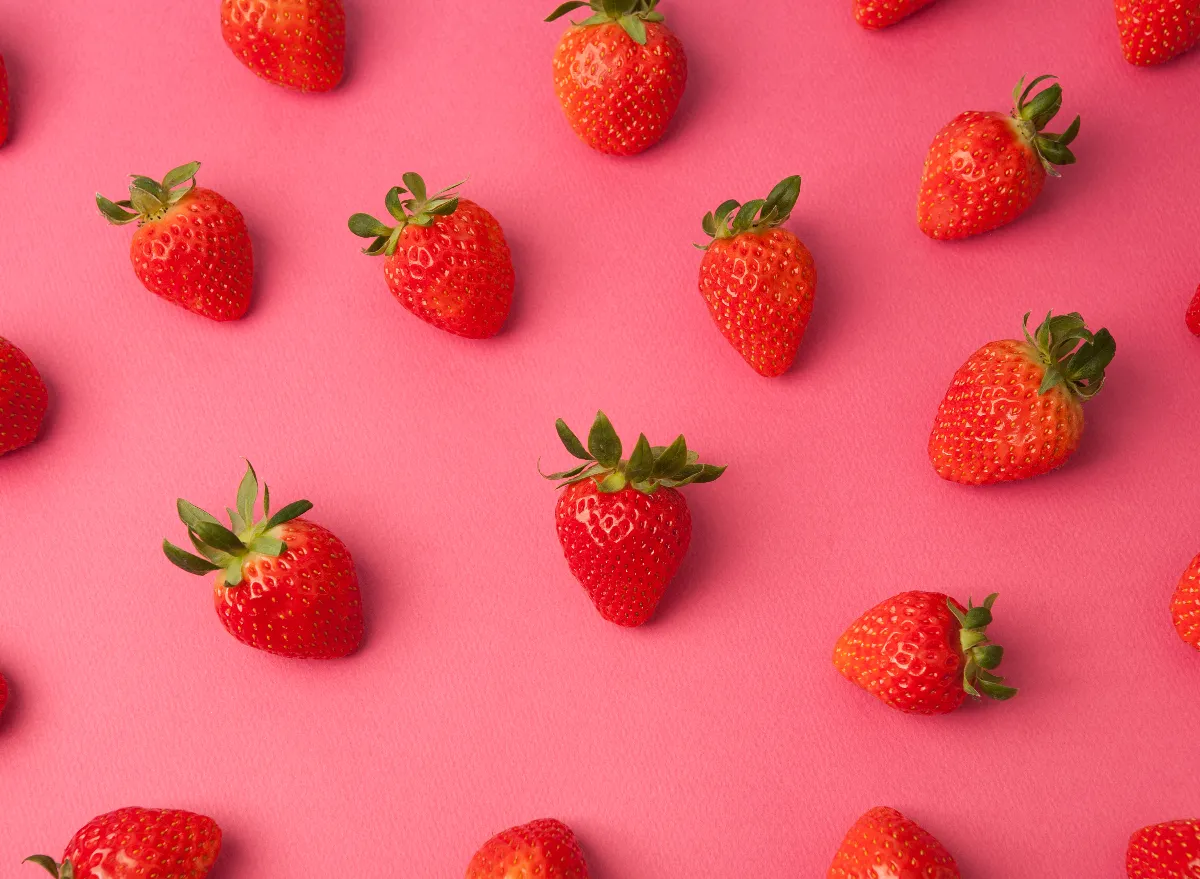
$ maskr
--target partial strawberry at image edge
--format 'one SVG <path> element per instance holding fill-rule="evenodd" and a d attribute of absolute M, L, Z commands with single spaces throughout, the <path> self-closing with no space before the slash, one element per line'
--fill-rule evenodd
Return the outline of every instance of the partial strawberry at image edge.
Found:
<path fill-rule="evenodd" d="M 856 22 L 865 29 L 876 30 L 891 26 L 905 19 L 934 2 L 934 0 L 853 0 L 853 11 Z"/>
<path fill-rule="evenodd" d="M 8 75 L 3 55 L 0 55 L 0 146 L 4 145 L 8 137 L 10 122 L 10 101 Z"/>
<path fill-rule="evenodd" d="M 500 876 L 535 876 L 539 879 L 589 879 L 589 872 L 583 852 L 571 828 L 557 819 L 540 819 L 500 832 L 490 839 L 476 852 L 467 868 L 466 879 L 496 879 Z"/>
<path fill-rule="evenodd" d="M 1126 857 L 1127 879 L 1192 879 L 1200 875 L 1200 820 L 1186 819 L 1165 822 L 1148 826 L 1136 831 L 1129 840 Z"/>
<path fill-rule="evenodd" d="M 1200 287 L 1199 285 L 1191 301 L 1186 317 L 1186 322 L 1189 329 L 1193 334 L 1200 336 Z"/>
<path fill-rule="evenodd" d="M 344 77 L 346 46 L 346 18 L 342 0 L 306 0 L 302 5 L 290 0 L 254 0 L 254 10 L 246 0 L 222 0 L 220 14 L 222 37 L 230 50 L 244 66 L 266 81 L 300 92 L 327 92 L 337 87 Z"/>
<path fill-rule="evenodd" d="M 934 836 L 892 807 L 876 807 L 863 814 L 849 830 L 837 851 L 827 874 L 827 879 L 960 879 L 960 872 L 954 858 Z"/>
<path fill-rule="evenodd" d="M 1128 63 L 1139 66 L 1153 66 L 1165 63 L 1194 49 L 1200 42 L 1200 0 L 1114 0 L 1117 23 L 1123 53 Z"/>
<path fill-rule="evenodd" d="M 32 444 L 41 432 L 49 406 L 49 393 L 43 378 L 30 358 L 19 347 L 0 336 L 0 456 Z"/>

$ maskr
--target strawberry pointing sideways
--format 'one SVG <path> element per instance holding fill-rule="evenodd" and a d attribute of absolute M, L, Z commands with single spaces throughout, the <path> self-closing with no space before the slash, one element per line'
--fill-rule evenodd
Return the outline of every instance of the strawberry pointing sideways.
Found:
<path fill-rule="evenodd" d="M 471 860 L 466 872 L 466 879 L 516 879 L 520 877 L 543 879 L 588 879 L 589 873 L 583 854 L 574 834 L 568 826 L 557 820 L 542 819 L 501 832 L 484 844 Z"/>
<path fill-rule="evenodd" d="M 1132 835 L 1127 848 L 1126 867 L 1128 879 L 1197 879 L 1200 875 L 1200 820 L 1177 820 L 1149 826 L 1139 830 Z"/>
<path fill-rule="evenodd" d="M 1124 56 L 1132 65 L 1149 66 L 1164 63 L 1194 48 L 1200 41 L 1200 0 L 1115 0 L 1118 27 Z"/>
<path fill-rule="evenodd" d="M 242 64 L 267 81 L 295 90 L 321 92 L 333 90 L 343 78 L 346 46 L 345 14 L 342 0 L 221 0 L 221 27 L 224 41 Z"/>
<path fill-rule="evenodd" d="M 826 879 L 960 879 L 960 873 L 955 860 L 936 838 L 895 809 L 877 806 L 864 814 L 850 829 L 835 855 Z"/>
<path fill-rule="evenodd" d="M 34 442 L 41 428 L 49 405 L 48 390 L 37 369 L 25 353 L 4 338 L 0 338 L 0 456 Z"/>

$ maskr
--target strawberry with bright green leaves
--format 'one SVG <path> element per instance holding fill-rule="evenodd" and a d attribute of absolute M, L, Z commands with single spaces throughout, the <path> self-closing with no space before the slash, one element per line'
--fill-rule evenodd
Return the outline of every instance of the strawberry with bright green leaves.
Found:
<path fill-rule="evenodd" d="M 0 455 L 19 449 L 33 442 L 39 434 L 49 406 L 49 396 L 47 387 L 35 365 L 23 351 L 4 338 L 0 337 Z"/>
<path fill-rule="evenodd" d="M 1193 334 L 1200 335 L 1200 286 L 1198 286 L 1188 310 L 1186 319 L 1187 325 Z"/>
<path fill-rule="evenodd" d="M 827 874 L 827 879 L 960 879 L 960 873 L 954 858 L 936 838 L 895 809 L 887 807 L 876 807 L 861 816 L 850 829 L 837 851 Z"/>
<path fill-rule="evenodd" d="M 1127 847 L 1126 860 L 1127 879 L 1200 879 L 1200 820 L 1189 820 L 1185 819 L 1166 822 L 1145 827 L 1132 834 Z"/>
<path fill-rule="evenodd" d="M 800 192 L 801 177 L 791 176 L 778 183 L 767 197 L 743 204 L 731 199 L 703 217 L 702 228 L 712 240 L 699 248 L 705 251 L 700 270 L 699 289 L 721 334 L 759 374 L 769 377 L 779 376 L 791 367 L 812 313 L 816 287 L 816 270 L 812 254 L 795 235 L 781 227 L 789 219 Z"/>
<path fill-rule="evenodd" d="M 911 15 L 933 2 L 933 0 L 853 0 L 853 9 L 855 18 L 858 24 L 867 29 L 876 30 L 895 24 Z"/>
<path fill-rule="evenodd" d="M 1200 44 L 1200 0 L 1114 0 L 1123 54 L 1129 63 L 1140 66 L 1150 66 L 1163 63 L 1187 52 Z"/>
<path fill-rule="evenodd" d="M 669 447 L 651 447 L 644 434 L 640 435 L 628 459 L 622 459 L 623 445 L 604 412 L 598 412 L 585 446 L 560 418 L 555 429 L 568 452 L 585 463 L 565 471 L 546 475 L 546 479 L 559 480 L 561 492 L 555 510 L 558 535 L 571 573 L 583 586 L 603 618 L 620 626 L 637 627 L 650 620 L 690 546 L 692 526 L 689 509 L 680 488 L 689 484 L 715 481 L 727 468 L 699 463 L 697 454 L 689 450 L 682 434 Z"/>
<path fill-rule="evenodd" d="M 527 877 L 541 879 L 589 879 L 588 868 L 581 848 L 571 828 L 560 821 L 552 819 L 542 819 L 503 831 L 486 842 L 473 857 L 466 871 L 466 879 L 523 879 Z"/>
<path fill-rule="evenodd" d="M 237 509 L 227 509 L 231 527 L 227 528 L 212 515 L 180 498 L 176 506 L 197 556 L 164 540 L 163 549 L 170 562 L 195 576 L 216 572 L 214 595 L 217 614 L 228 631 L 245 644 L 286 658 L 330 659 L 348 656 L 359 647 L 365 630 L 357 572 L 347 547 L 332 532 L 300 516 L 313 507 L 309 500 L 296 501 L 271 514 L 269 488 L 263 485 L 262 517 L 255 519 L 259 485 L 254 469 L 249 465 L 237 493 Z"/>
<path fill-rule="evenodd" d="M 374 240 L 363 252 L 373 256 L 384 256 L 384 270 L 388 288 L 402 305 L 420 319 L 446 332 L 472 339 L 488 338 L 499 332 L 508 316 L 516 283 L 511 254 L 499 223 L 486 209 L 456 193 L 461 182 L 429 195 L 421 175 L 409 172 L 403 175 L 404 187 L 394 187 L 386 194 L 385 204 L 396 225 L 391 227 L 368 214 L 358 213 L 349 218 L 349 229 L 357 236 Z M 411 198 L 400 200 L 406 192 Z"/>
<path fill-rule="evenodd" d="M 243 65 L 267 81 L 302 92 L 324 92 L 334 89 L 344 76 L 346 45 L 346 26 L 343 0 L 221 0 L 221 32 L 226 44 Z"/>

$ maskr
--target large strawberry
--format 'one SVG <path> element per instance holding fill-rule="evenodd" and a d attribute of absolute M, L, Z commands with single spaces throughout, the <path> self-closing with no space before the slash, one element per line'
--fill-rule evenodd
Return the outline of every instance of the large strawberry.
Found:
<path fill-rule="evenodd" d="M 800 176 L 789 177 L 780 182 L 765 199 L 757 199 L 742 205 L 731 199 L 703 217 L 702 227 L 712 241 L 700 246 L 705 252 L 700 271 L 699 288 L 721 333 L 756 371 L 768 377 L 781 375 L 792 365 L 812 312 L 816 286 L 816 271 L 812 254 L 793 234 L 780 227 L 789 217 L 799 194 Z"/>
<path fill-rule="evenodd" d="M 237 207 L 214 191 L 197 187 L 195 177 L 200 165 L 195 162 L 171 170 L 161 182 L 142 176 L 133 176 L 129 199 L 114 203 L 97 193 L 96 200 L 103 215 L 113 224 L 122 225 L 137 221 L 139 227 L 132 239 L 131 258 L 137 277 L 147 289 L 166 300 L 210 319 L 221 321 L 241 318 L 249 308 L 253 278 L 253 250 L 245 222 Z"/>
<path fill-rule="evenodd" d="M 1200 820 L 1177 820 L 1146 827 L 1134 833 L 1129 840 L 1126 858 L 1127 879 L 1200 879 Z"/>
<path fill-rule="evenodd" d="M 501 832 L 485 843 L 473 857 L 466 871 L 466 879 L 517 879 L 522 876 L 540 879 L 588 879 L 589 873 L 582 851 L 572 830 L 562 822 L 551 819 L 542 819 Z"/>
<path fill-rule="evenodd" d="M 67 847 L 61 863 L 46 855 L 36 855 L 25 859 L 43 867 L 57 879 L 150 879 L 205 879 L 218 856 L 221 845 L 221 830 L 212 819 L 185 811 L 150 809 L 131 807 L 101 815 L 77 832 Z"/>
<path fill-rule="evenodd" d="M 21 350 L 0 336 L 0 456 L 31 443 L 37 437 L 47 412 L 49 400 L 47 388 L 34 364 Z"/>
<path fill-rule="evenodd" d="M 4 144 L 7 139 L 9 130 L 10 106 L 9 89 L 7 72 L 3 56 L 0 54 L 0 145 Z"/>
<path fill-rule="evenodd" d="M 585 143 L 603 153 L 625 156 L 640 153 L 661 140 L 679 105 L 686 86 L 687 62 L 683 45 L 664 23 L 664 16 L 655 9 L 659 0 L 572 0 L 559 6 L 545 21 L 553 21 L 577 9 L 588 8 L 593 14 L 570 27 L 561 39 L 553 59 L 555 89 L 570 126 Z"/>
<path fill-rule="evenodd" d="M 1200 286 L 1198 286 L 1188 310 L 1186 318 L 1188 328 L 1196 335 L 1200 335 Z"/>
<path fill-rule="evenodd" d="M 249 466 L 237 492 L 237 509 L 228 509 L 232 530 L 223 526 L 215 517 L 180 498 L 177 503 L 179 516 L 186 525 L 192 545 L 203 557 L 185 551 L 165 540 L 162 548 L 170 561 L 190 574 L 201 575 L 216 571 L 214 596 L 217 613 L 227 630 L 245 644 L 280 656 L 311 659 L 334 659 L 355 652 L 363 638 L 364 624 L 357 572 L 347 548 L 332 532 L 299 516 L 313 508 L 309 500 L 294 501 L 271 515 L 269 488 L 263 485 L 262 519 L 255 520 L 259 484 L 253 468 Z"/>
<path fill-rule="evenodd" d="M 560 480 L 563 489 L 556 506 L 557 531 L 570 571 L 583 586 L 604 619 L 622 626 L 639 626 L 650 619 L 686 553 L 691 539 L 691 521 L 687 503 L 678 488 L 688 484 L 711 482 L 723 474 L 725 467 L 699 463 L 697 454 L 689 450 L 682 434 L 668 447 L 651 447 L 644 434 L 639 436 L 628 461 L 622 459 L 622 443 L 605 414 L 599 411 L 590 431 L 586 448 L 561 418 L 556 423 L 557 432 L 568 452 L 586 463 L 545 478 Z"/>
<path fill-rule="evenodd" d="M 867 29 L 880 29 L 894 24 L 904 19 L 933 2 L 933 0 L 853 0 L 854 15 L 858 24 Z"/>
<path fill-rule="evenodd" d="M 320 92 L 333 90 L 343 78 L 346 46 L 345 14 L 342 0 L 221 0 L 221 27 L 225 42 L 241 62 L 260 77 L 291 89 Z"/>
<path fill-rule="evenodd" d="M 1001 683 L 1002 679 L 992 672 L 1003 659 L 1003 648 L 990 642 L 985 631 L 993 620 L 991 610 L 997 594 L 989 595 L 981 607 L 969 603 L 965 610 L 958 602 L 942 593 L 911 591 L 894 596 L 873 607 L 852 624 L 839 639 L 833 653 L 833 664 L 844 677 L 880 699 L 884 704 L 908 714 L 936 715 L 948 713 L 960 707 L 966 695 L 1007 701 L 1018 691 Z"/>
<path fill-rule="evenodd" d="M 412 172 L 402 175 L 406 188 L 394 187 L 385 195 L 386 208 L 397 223 L 393 228 L 366 214 L 354 214 L 349 221 L 350 230 L 360 237 L 374 239 L 364 254 L 385 256 L 384 269 L 388 287 L 403 306 L 424 321 L 453 334 L 474 339 L 487 338 L 499 332 L 509 313 L 516 279 L 510 252 L 500 225 L 490 213 L 476 203 L 459 197 L 455 191 L 461 182 L 428 196 L 423 178 Z M 402 202 L 400 196 L 407 193 L 412 197 Z"/>
<path fill-rule="evenodd" d="M 1047 175 L 1061 177 L 1056 167 L 1077 161 L 1068 146 L 1077 136 L 1081 122 L 1078 116 L 1061 135 L 1042 132 L 1061 107 L 1063 89 L 1056 83 L 1030 97 L 1034 88 L 1052 76 L 1039 76 L 1026 86 L 1022 78 L 1013 92 L 1015 107 L 1011 115 L 995 112 L 969 111 L 958 115 L 936 135 L 925 161 L 917 211 L 919 227 L 934 239 L 960 239 L 992 230 L 1015 220 L 1033 204 L 1043 187 Z"/>
<path fill-rule="evenodd" d="M 893 808 L 875 807 L 860 817 L 850 829 L 837 851 L 827 874 L 827 879 L 959 879 L 960 874 L 955 860 L 938 840 L 918 825 Z"/>
<path fill-rule="evenodd" d="M 1106 328 L 1091 334 L 1079 313 L 1048 317 L 1030 337 L 1025 316 L 1025 339 L 994 341 L 977 350 L 956 373 L 936 415 L 928 446 L 930 460 L 941 478 L 965 484 L 986 484 L 1023 479 L 1048 472 L 1064 464 L 1079 445 L 1084 425 L 1082 402 L 1095 396 L 1102 387 L 1106 369 L 1115 355 L 1115 341 Z"/>
<path fill-rule="evenodd" d="M 1163 63 L 1195 47 L 1200 41 L 1200 0 L 1114 0 L 1122 48 L 1126 60 L 1135 65 L 1146 66 Z"/>
<path fill-rule="evenodd" d="M 1196 649 L 1200 649 L 1200 554 L 1194 558 L 1176 586 L 1171 603 L 1171 612 L 1173 623 L 1181 638 Z"/>

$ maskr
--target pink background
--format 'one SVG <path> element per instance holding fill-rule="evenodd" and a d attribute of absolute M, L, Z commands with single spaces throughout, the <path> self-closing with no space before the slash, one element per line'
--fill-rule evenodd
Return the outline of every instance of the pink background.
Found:
<path fill-rule="evenodd" d="M 561 26 L 539 23 L 555 2 L 348 0 L 352 73 L 333 96 L 296 96 L 254 79 L 223 47 L 215 2 L 0 0 L 0 42 L 15 88 L 15 138 L 0 154 L 0 332 L 31 354 L 51 386 L 54 412 L 38 445 L 0 461 L 0 663 L 16 692 L 0 730 L 0 859 L 4 875 L 32 875 L 20 857 L 61 848 L 92 815 L 128 804 L 184 807 L 213 815 L 227 832 L 216 877 L 457 875 L 491 832 L 540 816 L 560 816 L 579 832 L 596 877 L 821 876 L 848 825 L 871 805 L 894 804 L 937 834 L 972 878 L 1120 876 L 1127 834 L 1156 820 L 1200 815 L 1200 658 L 1171 632 L 1169 590 L 1196 551 L 1200 342 L 1185 333 L 1182 311 L 1200 276 L 1197 142 L 1200 53 L 1152 71 L 1122 61 L 1111 6 L 1103 0 L 946 0 L 885 34 L 859 31 L 845 2 L 663 2 L 692 62 L 687 97 L 667 141 L 638 159 L 614 160 L 588 151 L 561 120 L 548 69 Z M 171 568 L 157 544 L 184 536 L 172 504 L 179 494 L 212 509 L 232 502 L 245 455 L 283 500 L 310 497 L 316 519 L 347 541 L 361 570 L 370 632 L 359 656 L 327 665 L 281 660 L 243 648 L 220 627 L 207 583 Z M 691 489 L 694 546 L 655 623 L 634 632 L 604 624 L 568 573 L 552 528 L 553 490 L 533 468 L 569 462 L 552 431 L 556 415 L 583 431 L 599 405 L 631 443 L 640 428 L 660 443 L 682 430 L 708 460 L 731 465 L 721 482 Z M 954 370 L 980 343 L 1017 334 L 1022 313 L 1055 307 L 1110 327 L 1119 347 L 1106 390 L 1088 406 L 1085 445 L 1065 471 L 1024 484 L 975 491 L 938 481 L 924 456 L 929 423 Z M 500 218 L 513 249 L 519 289 L 508 329 L 490 342 L 461 341 L 420 324 L 387 294 L 380 262 L 362 256 L 344 221 L 354 210 L 382 211 L 383 193 L 410 169 L 437 186 L 471 175 L 464 192 Z M 1064 77 L 1063 124 L 1082 113 L 1078 160 L 1017 226 L 956 246 L 920 235 L 913 212 L 924 151 L 937 129 L 962 109 L 1004 109 L 1016 78 L 1048 71 Z M 993 636 L 1009 650 L 1002 672 L 1023 691 L 1015 701 L 928 720 L 894 714 L 837 676 L 828 658 L 840 630 L 876 600 L 914 586 L 979 597 L 1000 590 Z M 815 253 L 820 279 L 814 318 L 793 372 L 778 381 L 758 378 L 717 334 L 696 291 L 701 215 L 727 197 L 760 197 L 790 172 L 805 178 L 791 227 Z M 158 301 L 137 284 L 126 257 L 130 232 L 105 225 L 90 199 L 96 189 L 118 198 L 130 172 L 157 174 L 199 158 L 200 180 L 238 204 L 251 227 L 258 265 L 255 305 L 240 324 L 214 325 Z"/>

